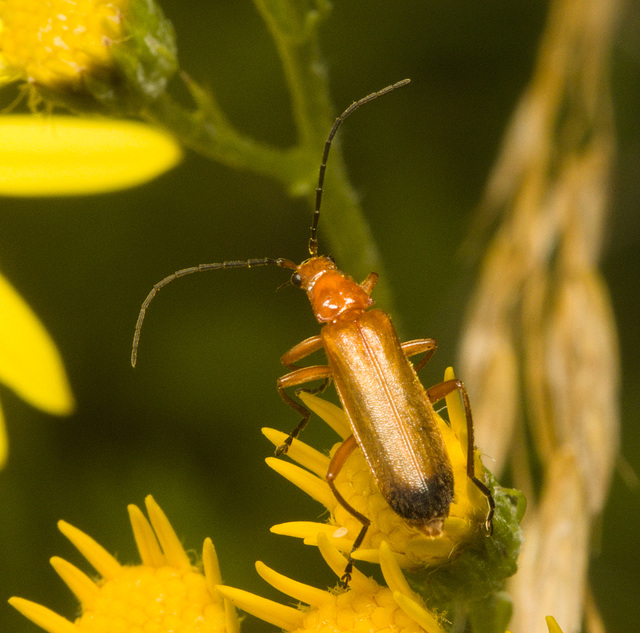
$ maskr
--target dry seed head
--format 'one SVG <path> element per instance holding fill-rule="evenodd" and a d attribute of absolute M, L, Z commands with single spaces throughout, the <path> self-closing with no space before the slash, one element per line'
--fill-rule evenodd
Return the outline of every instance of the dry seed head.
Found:
<path fill-rule="evenodd" d="M 463 340 L 461 355 L 463 359 L 467 359 L 465 373 L 465 382 L 468 386 L 473 407 L 476 442 L 491 459 L 492 464 L 491 469 L 499 473 L 503 468 L 510 449 L 512 435 L 518 418 L 519 384 L 517 353 L 508 324 L 501 327 L 500 324 L 484 326 L 483 320 L 481 316 L 469 328 Z M 496 402 L 500 402 L 500 410 L 496 412 Z"/>
<path fill-rule="evenodd" d="M 590 521 L 602 510 L 618 448 L 618 353 L 614 321 L 607 292 L 596 268 L 603 237 L 610 170 L 614 150 L 608 78 L 613 27 L 618 13 L 618 3 L 593 0 L 553 0 L 540 48 L 535 73 L 514 115 L 481 207 L 483 214 L 505 214 L 488 249 L 462 348 L 462 372 L 473 398 L 478 440 L 490 456 L 493 447 L 504 448 L 490 427 L 501 414 L 502 401 L 495 399 L 493 416 L 478 397 L 490 390 L 488 379 L 499 381 L 496 393 L 509 384 L 509 377 L 488 370 L 501 366 L 494 361 L 508 349 L 513 355 L 501 365 L 512 373 L 510 386 L 514 391 L 508 402 L 526 401 L 531 434 L 543 471 L 544 486 L 537 510 L 535 497 L 530 499 L 525 533 L 526 549 L 516 581 L 513 630 L 531 630 L 540 613 L 554 613 L 569 633 L 580 630 L 588 559 Z M 512 449 L 514 473 L 526 479 L 527 434 L 522 428 L 509 435 L 521 444 Z M 517 371 L 521 371 L 525 398 L 519 398 Z M 521 416 L 507 408 L 510 419 Z M 498 465 L 503 464 L 503 452 L 498 453 Z M 502 424 L 496 435 L 506 431 Z"/>
<path fill-rule="evenodd" d="M 518 607 L 510 624 L 511 630 L 533 633 L 543 633 L 546 629 L 539 614 L 552 613 L 562 623 L 565 633 L 577 633 L 581 630 L 583 603 L 586 586 L 586 574 L 589 556 L 590 517 L 588 509 L 586 489 L 578 473 L 575 457 L 571 449 L 558 451 L 550 458 L 540 506 L 527 514 L 525 521 L 526 543 L 518 564 L 519 570 L 510 583 L 510 593 Z"/>
<path fill-rule="evenodd" d="M 603 240 L 603 229 L 606 222 L 610 171 L 614 151 L 612 135 L 602 131 L 593 138 L 591 145 L 577 156 L 570 156 L 566 159 L 555 194 L 557 200 L 558 212 L 561 216 L 561 249 L 559 266 L 577 267 L 596 266 Z"/>
<path fill-rule="evenodd" d="M 558 443 L 572 447 L 585 485 L 589 487 L 588 507 L 593 514 L 598 514 L 603 508 L 619 446 L 618 402 L 619 364 L 615 326 L 605 288 L 597 273 L 586 270 L 563 280 L 548 324 L 544 344 L 552 351 L 546 358 L 548 387 Z"/>

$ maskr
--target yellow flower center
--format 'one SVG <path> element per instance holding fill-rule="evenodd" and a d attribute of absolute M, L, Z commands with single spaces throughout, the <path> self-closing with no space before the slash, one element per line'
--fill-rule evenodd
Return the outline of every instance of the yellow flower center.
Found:
<path fill-rule="evenodd" d="M 224 633 L 224 609 L 221 602 L 215 604 L 208 589 L 205 576 L 196 571 L 185 571 L 169 566 L 156 568 L 142 565 L 123 568 L 115 578 L 102 582 L 92 604 L 83 603 L 83 614 L 75 622 L 77 633 L 131 633 L 135 632 L 158 633 L 169 631 L 176 633 Z"/>
<path fill-rule="evenodd" d="M 379 632 L 392 633 L 426 633 L 419 625 L 398 607 L 393 598 L 391 590 L 385 587 L 370 594 L 352 591 L 334 596 L 316 609 L 310 609 L 305 616 L 303 626 L 293 633 L 374 633 Z"/>
<path fill-rule="evenodd" d="M 109 64 L 111 42 L 120 37 L 121 13 L 128 0 L 109 2 L 105 0 L 0 0 L 0 77 L 8 81 L 22 79 L 37 84 L 52 86 L 78 83 L 85 72 L 93 67 Z"/>

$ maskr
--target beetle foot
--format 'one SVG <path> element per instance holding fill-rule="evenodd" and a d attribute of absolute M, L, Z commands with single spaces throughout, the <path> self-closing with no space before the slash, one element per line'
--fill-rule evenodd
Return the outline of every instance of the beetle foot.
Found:
<path fill-rule="evenodd" d="M 339 585 L 342 589 L 347 590 L 350 581 L 351 581 L 353 565 L 353 561 L 349 560 L 345 569 L 344 574 L 340 577 Z"/>
<path fill-rule="evenodd" d="M 288 452 L 289 446 L 288 444 L 284 443 L 276 448 L 275 453 L 276 456 L 278 457 Z"/>
<path fill-rule="evenodd" d="M 290 435 L 286 439 L 283 444 L 277 447 L 275 451 L 275 455 L 279 457 L 280 456 L 287 453 L 291 445 L 294 438 Z"/>

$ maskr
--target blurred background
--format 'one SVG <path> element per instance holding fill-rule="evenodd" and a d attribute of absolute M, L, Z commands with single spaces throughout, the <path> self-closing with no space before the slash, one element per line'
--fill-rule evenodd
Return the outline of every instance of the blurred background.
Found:
<path fill-rule="evenodd" d="M 165 510 L 187 548 L 199 550 L 206 535 L 217 545 L 226 583 L 281 600 L 256 574 L 252 564 L 258 559 L 294 578 L 323 586 L 335 583 L 314 549 L 267 531 L 272 523 L 320 517 L 322 509 L 267 468 L 263 461 L 273 450 L 259 431 L 263 425 L 289 431 L 298 420 L 276 394 L 275 381 L 284 371 L 278 359 L 290 346 L 319 331 L 303 294 L 291 289 L 275 290 L 288 276 L 278 269 L 228 271 L 192 276 L 162 291 L 147 316 L 136 371 L 129 364 L 131 337 L 141 301 L 154 283 L 176 269 L 203 262 L 266 256 L 304 259 L 310 215 L 306 201 L 292 200 L 271 180 L 224 167 L 189 153 L 182 164 L 158 180 L 126 192 L 76 199 L 0 200 L 0 268 L 44 322 L 62 353 L 77 402 L 77 413 L 63 420 L 41 414 L 1 388 L 10 441 L 9 463 L 0 474 L 0 622 L 4 631 L 27 633 L 36 629 L 5 603 L 12 594 L 35 600 L 73 618 L 75 601 L 47 562 L 55 554 L 89 569 L 55 526 L 61 517 L 90 534 L 123 562 L 138 561 L 125 508 L 151 493 Z M 403 338 L 436 337 L 440 348 L 422 375 L 425 384 L 436 384 L 446 366 L 456 362 L 463 317 L 477 273 L 477 259 L 459 253 L 512 111 L 531 74 L 548 7 L 546 2 L 458 2 L 376 3 L 338 0 L 320 32 L 336 114 L 358 97 L 408 76 L 413 84 L 350 118 L 340 133 L 349 171 L 387 267 Z M 287 91 L 271 38 L 250 1 L 163 0 L 162 6 L 177 30 L 181 68 L 212 88 L 229 117 L 243 132 L 285 148 L 295 140 Z M 639 265 L 640 225 L 638 206 L 640 155 L 640 9 L 630 3 L 618 29 L 612 74 L 618 146 L 607 240 L 602 262 L 618 320 L 622 359 L 622 458 L 640 473 Z M 594 545 L 593 588 L 609 631 L 630 631 L 639 620 L 640 494 L 616 474 L 610 501 Z M 334 438 L 319 422 L 311 426 L 304 439 L 328 445 Z M 246 631 L 265 630 L 249 618 Z"/>

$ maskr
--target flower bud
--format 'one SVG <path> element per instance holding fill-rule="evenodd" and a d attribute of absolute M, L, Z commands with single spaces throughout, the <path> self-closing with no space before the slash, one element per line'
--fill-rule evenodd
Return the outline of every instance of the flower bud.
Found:
<path fill-rule="evenodd" d="M 31 90 L 30 103 L 32 107 L 42 100 L 52 105 L 58 105 L 80 112 L 100 112 L 110 114 L 137 114 L 148 103 L 164 92 L 168 80 L 177 69 L 175 37 L 172 25 L 152 0 L 73 0 L 49 0 L 0 0 L 0 84 L 22 80 Z"/>

